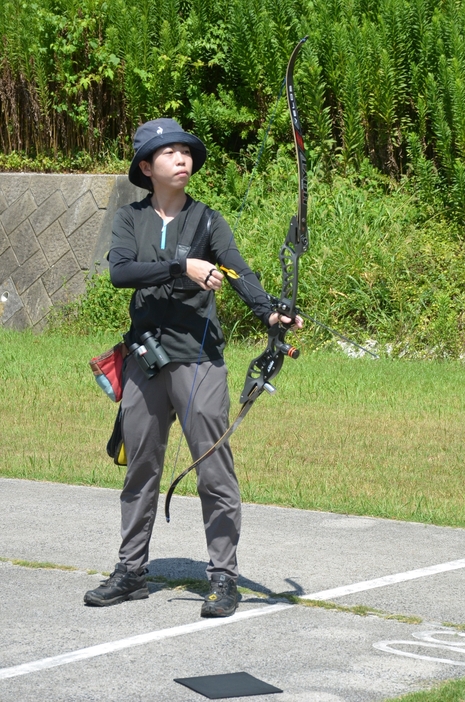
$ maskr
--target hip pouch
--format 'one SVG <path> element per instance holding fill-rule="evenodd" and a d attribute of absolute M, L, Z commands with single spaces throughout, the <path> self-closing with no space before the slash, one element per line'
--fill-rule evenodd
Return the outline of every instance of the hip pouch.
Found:
<path fill-rule="evenodd" d="M 122 398 L 123 382 L 123 362 L 128 353 L 128 349 L 124 343 L 120 342 L 111 349 L 94 358 L 89 361 L 92 370 L 97 383 L 110 399 L 115 402 L 119 402 Z"/>

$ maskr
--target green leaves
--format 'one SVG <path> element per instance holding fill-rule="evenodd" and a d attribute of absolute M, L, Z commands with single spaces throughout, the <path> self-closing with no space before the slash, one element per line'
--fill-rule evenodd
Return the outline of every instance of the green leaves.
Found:
<path fill-rule="evenodd" d="M 87 282 L 86 294 L 76 301 L 55 310 L 50 320 L 52 329 L 59 328 L 63 333 L 92 334 L 100 332 L 124 332 L 130 327 L 129 310 L 129 304 L 133 291 L 129 289 L 116 289 L 111 283 L 107 270 L 101 273 L 92 275 Z"/>
<path fill-rule="evenodd" d="M 20 4 L 5 2 L 0 10 L 0 32 L 4 40 L 0 64 L 0 105 L 5 118 L 0 127 L 0 146 L 6 154 L 14 150 L 71 154 L 77 150 L 87 149 L 95 158 L 110 147 L 120 156 L 129 156 L 128 144 L 138 123 L 164 114 L 179 119 L 185 128 L 197 130 L 214 153 L 220 151 L 237 160 L 256 148 L 257 136 L 266 124 L 281 82 L 292 47 L 305 33 L 310 35 L 295 78 L 301 92 L 300 111 L 310 157 L 321 161 L 327 174 L 339 164 L 342 169 L 359 168 L 366 158 L 383 172 L 398 177 L 417 166 L 409 159 L 409 135 L 418 135 L 423 155 L 437 170 L 441 189 L 452 189 L 454 198 L 444 195 L 444 202 L 453 214 L 462 210 L 459 162 L 465 160 L 465 0 L 439 4 L 430 0 L 353 0 L 344 4 L 336 0 L 105 0 L 39 0 Z M 273 154 L 290 140 L 289 122 L 278 115 L 271 140 Z"/>
<path fill-rule="evenodd" d="M 209 151 L 208 169 L 192 180 L 192 193 L 218 208 L 233 222 L 279 91 L 291 49 L 303 35 L 310 35 L 296 67 L 295 81 L 312 182 L 309 198 L 310 253 L 302 262 L 302 305 L 333 327 L 358 334 L 376 332 L 378 338 L 417 350 L 434 338 L 442 352 L 456 354 L 463 344 L 461 336 L 465 262 L 462 242 L 465 213 L 465 0 L 440 3 L 433 0 L 203 0 L 27 0 L 19 4 L 7 1 L 0 5 L 0 33 L 3 38 L 0 59 L 0 166 L 4 168 L 82 169 L 100 167 L 122 170 L 132 155 L 131 137 L 140 122 L 163 115 L 172 116 L 205 141 Z M 279 292 L 280 273 L 276 255 L 295 207 L 296 176 L 288 114 L 283 99 L 278 107 L 253 190 L 237 235 L 242 249 L 271 292 Z M 248 338 L 256 332 L 255 321 L 226 289 L 219 302 L 227 329 Z M 119 325 L 115 306 L 115 318 L 100 320 L 103 325 Z M 92 305 L 85 312 L 93 319 Z"/>

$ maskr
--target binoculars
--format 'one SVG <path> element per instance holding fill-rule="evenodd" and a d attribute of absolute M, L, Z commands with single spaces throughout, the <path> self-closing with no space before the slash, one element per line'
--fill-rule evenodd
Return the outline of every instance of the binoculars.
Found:
<path fill-rule="evenodd" d="M 171 361 L 159 342 L 150 331 L 140 335 L 141 344 L 134 343 L 128 346 L 129 352 L 134 354 L 134 356 L 139 365 L 146 375 L 150 378 L 154 377 L 158 371 Z"/>

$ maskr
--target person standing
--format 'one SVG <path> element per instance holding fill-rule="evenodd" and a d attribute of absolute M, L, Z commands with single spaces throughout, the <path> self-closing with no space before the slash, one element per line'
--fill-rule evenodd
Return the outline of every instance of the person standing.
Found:
<path fill-rule="evenodd" d="M 223 356 L 225 341 L 216 312 L 215 293 L 220 290 L 224 277 L 217 265 L 236 271 L 240 277 L 229 282 L 266 328 L 281 321 L 302 327 L 302 319 L 292 320 L 273 312 L 263 288 L 240 254 L 229 226 L 220 214 L 185 193 L 190 177 L 204 165 L 207 155 L 205 146 L 196 136 L 187 132 L 173 119 L 159 118 L 146 123 L 137 129 L 134 139 L 135 154 L 129 170 L 129 180 L 135 185 L 149 190 L 146 199 L 121 207 L 115 215 L 109 259 L 111 281 L 116 287 L 136 289 L 130 303 L 131 328 L 124 339 L 131 352 L 125 361 L 122 406 L 122 431 L 127 459 L 127 472 L 121 496 L 121 545 L 115 570 L 103 584 L 85 594 L 84 600 L 87 605 L 105 606 L 148 597 L 146 577 L 150 541 L 156 515 L 160 484 L 170 427 L 178 416 L 194 461 L 210 448 L 228 428 L 229 402 L 226 367 Z M 237 552 L 241 521 L 241 499 L 229 442 L 225 442 L 197 468 L 197 487 L 201 502 L 209 561 L 206 572 L 211 587 L 201 606 L 202 617 L 224 617 L 234 614 L 238 603 L 237 583 L 238 575 Z M 152 375 L 144 365 L 144 350 L 149 342 L 162 356 Z"/>

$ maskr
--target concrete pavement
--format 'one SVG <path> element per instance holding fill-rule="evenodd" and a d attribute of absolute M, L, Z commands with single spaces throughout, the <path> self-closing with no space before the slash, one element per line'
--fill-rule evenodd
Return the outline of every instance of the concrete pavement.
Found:
<path fill-rule="evenodd" d="M 0 702 L 43 699 L 48 701 L 107 700 L 189 702 L 206 698 L 174 682 L 174 678 L 245 671 L 283 690 L 283 694 L 263 695 L 256 699 L 286 702 L 374 702 L 465 674 L 465 641 L 456 630 L 443 627 L 444 622 L 465 623 L 465 530 L 257 505 L 245 505 L 239 557 L 241 572 L 240 585 L 265 596 L 245 595 L 235 617 L 214 626 L 199 617 L 201 597 L 193 591 L 169 589 L 161 583 L 150 583 L 150 599 L 101 609 L 83 606 L 83 592 L 99 583 L 101 575 L 88 575 L 86 571 L 111 572 L 117 557 L 119 542 L 119 491 L 96 488 L 0 479 L 0 558 L 0 576 L 4 585 L 0 606 Z M 206 554 L 199 499 L 174 497 L 171 524 L 164 523 L 162 499 L 152 542 L 150 574 L 172 579 L 205 578 Z M 361 582 L 356 594 L 340 593 L 328 599 L 342 606 L 364 605 L 396 615 L 415 616 L 423 620 L 420 624 L 374 616 L 362 617 L 346 612 L 299 606 L 288 607 L 271 593 L 291 592 L 302 597 Z M 50 563 L 77 568 L 73 571 L 38 569 L 13 565 L 13 560 Z M 414 580 L 401 579 L 412 570 L 418 571 Z M 389 583 L 387 576 L 402 574 L 399 582 Z M 370 590 L 369 582 L 383 578 L 379 586 Z M 429 566 L 442 566 L 433 576 L 428 570 Z"/>

